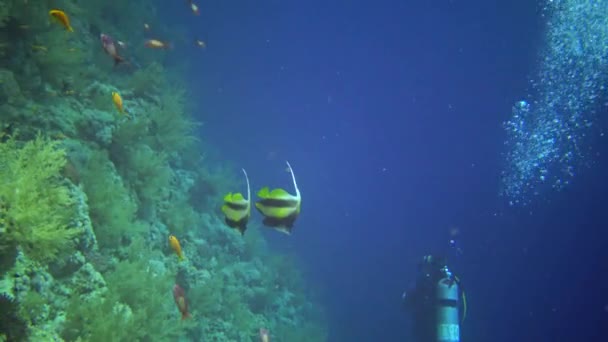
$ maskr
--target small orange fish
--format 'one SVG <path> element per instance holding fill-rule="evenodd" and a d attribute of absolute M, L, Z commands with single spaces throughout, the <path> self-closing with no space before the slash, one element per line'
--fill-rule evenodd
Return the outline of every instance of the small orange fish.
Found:
<path fill-rule="evenodd" d="M 156 49 L 167 49 L 171 48 L 171 45 L 168 43 L 155 39 L 148 39 L 147 41 L 146 39 L 145 45 L 146 47 Z"/>
<path fill-rule="evenodd" d="M 169 241 L 170 247 L 174 250 L 178 257 L 179 261 L 181 261 L 184 259 L 180 243 L 178 239 L 173 235 L 170 235 L 169 237 Z"/>
<path fill-rule="evenodd" d="M 203 41 L 198 39 L 196 40 L 195 41 L 195 45 L 198 47 L 203 49 L 206 48 L 206 43 Z"/>
<path fill-rule="evenodd" d="M 112 100 L 115 106 L 120 113 L 125 115 L 129 121 L 132 117 L 130 112 L 126 109 L 124 107 L 122 98 L 119 93 L 115 92 L 112 92 Z"/>
<path fill-rule="evenodd" d="M 65 12 L 61 10 L 55 9 L 49 11 L 49 15 L 53 17 L 54 18 L 69 31 L 72 32 L 74 31 L 70 24 L 70 22 L 69 18 Z"/>

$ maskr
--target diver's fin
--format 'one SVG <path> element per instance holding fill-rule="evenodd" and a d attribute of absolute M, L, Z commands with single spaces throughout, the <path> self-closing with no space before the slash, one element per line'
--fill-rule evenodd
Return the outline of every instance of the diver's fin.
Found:
<path fill-rule="evenodd" d="M 237 230 L 238 230 L 243 236 L 247 228 L 247 224 L 250 217 L 251 208 L 250 197 L 250 187 L 248 177 L 246 172 L 243 168 L 247 184 L 247 196 L 246 200 L 241 193 L 229 193 L 224 196 L 224 204 L 221 209 L 225 216 L 225 221 L 228 226 Z"/>
<path fill-rule="evenodd" d="M 287 165 L 292 176 L 296 194 L 295 196 L 290 194 L 286 190 L 279 188 L 271 190 L 267 187 L 262 188 L 258 193 L 260 200 L 255 203 L 256 208 L 264 217 L 263 224 L 290 235 L 294 223 L 300 212 L 301 204 L 301 195 L 296 182 L 295 175 L 288 161 Z"/>

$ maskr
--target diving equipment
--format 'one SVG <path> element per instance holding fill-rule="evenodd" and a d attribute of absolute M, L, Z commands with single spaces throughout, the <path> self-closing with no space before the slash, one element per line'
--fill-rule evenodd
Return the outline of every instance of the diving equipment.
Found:
<path fill-rule="evenodd" d="M 436 342 L 460 342 L 459 301 L 459 287 L 457 281 L 445 265 L 442 269 L 443 277 L 437 282 L 436 297 L 437 301 L 436 322 Z"/>

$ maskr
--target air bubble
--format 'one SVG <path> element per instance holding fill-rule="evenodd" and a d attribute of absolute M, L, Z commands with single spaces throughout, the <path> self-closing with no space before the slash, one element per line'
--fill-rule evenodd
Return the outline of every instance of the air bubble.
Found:
<path fill-rule="evenodd" d="M 541 57 L 538 75 L 530 80 L 531 93 L 536 95 L 515 102 L 512 108 L 511 118 L 503 124 L 507 137 L 505 144 L 506 168 L 501 174 L 502 189 L 501 194 L 509 199 L 509 205 L 529 204 L 535 193 L 539 193 L 548 188 L 559 190 L 568 185 L 580 166 L 589 164 L 590 153 L 588 133 L 596 118 L 594 109 L 603 103 L 597 103 L 608 81 L 608 63 L 606 57 L 605 44 L 597 44 L 598 41 L 608 41 L 608 1 L 592 2 L 585 0 L 570 0 L 567 7 L 560 1 L 548 1 L 543 14 L 547 19 L 545 55 Z"/>

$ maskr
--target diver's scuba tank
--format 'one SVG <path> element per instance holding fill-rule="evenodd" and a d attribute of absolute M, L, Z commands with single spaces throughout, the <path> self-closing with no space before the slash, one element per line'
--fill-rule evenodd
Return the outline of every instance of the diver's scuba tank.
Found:
<path fill-rule="evenodd" d="M 459 307 L 459 291 L 458 284 L 446 266 L 444 266 L 442 270 L 444 276 L 437 282 L 436 297 L 437 301 L 436 322 L 436 342 L 460 342 Z"/>

